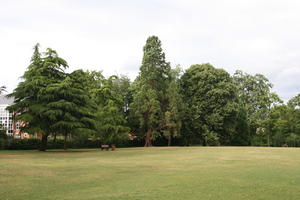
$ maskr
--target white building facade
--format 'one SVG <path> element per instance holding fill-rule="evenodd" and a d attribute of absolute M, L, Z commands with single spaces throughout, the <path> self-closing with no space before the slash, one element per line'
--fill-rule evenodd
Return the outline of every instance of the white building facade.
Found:
<path fill-rule="evenodd" d="M 10 112 L 6 110 L 6 107 L 10 106 L 13 102 L 13 100 L 12 98 L 8 98 L 3 95 L 0 95 L 0 122 L 2 126 L 2 130 L 3 128 L 6 132 L 6 133 L 8 136 L 21 137 L 20 132 L 20 122 L 14 120 L 14 118 L 13 113 Z"/>

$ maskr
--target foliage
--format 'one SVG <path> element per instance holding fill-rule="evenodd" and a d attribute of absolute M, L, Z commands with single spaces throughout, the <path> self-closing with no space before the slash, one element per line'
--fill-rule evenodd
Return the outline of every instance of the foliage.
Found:
<path fill-rule="evenodd" d="M 42 135 L 40 150 L 46 150 L 48 137 L 54 139 L 64 137 L 65 149 L 69 143 L 66 139 L 79 141 L 98 140 L 103 144 L 115 144 L 121 141 L 127 141 L 129 132 L 135 134 L 135 144 L 139 146 L 141 141 L 145 140 L 145 146 L 158 145 L 237 145 L 284 146 L 300 146 L 300 93 L 284 104 L 277 94 L 271 91 L 272 85 L 264 75 L 260 74 L 251 75 L 238 70 L 232 76 L 223 69 L 218 69 L 209 64 L 199 64 L 190 66 L 184 73 L 179 66 L 172 70 L 170 63 L 166 61 L 165 54 L 161 46 L 161 42 L 157 36 L 151 36 L 147 40 L 143 50 L 143 57 L 139 74 L 132 84 L 127 76 L 119 76 L 113 75 L 107 78 L 103 76 L 101 71 L 90 71 L 76 70 L 70 73 L 64 71 L 68 66 L 67 62 L 58 56 L 55 50 L 48 48 L 45 53 L 40 53 L 39 44 L 35 45 L 33 54 L 30 63 L 17 87 L 9 96 L 14 98 L 14 104 L 6 108 L 10 111 L 15 113 L 16 120 L 24 121 L 21 131 L 33 134 L 38 133 Z M 6 141 L 4 131 L 0 128 L 0 136 Z M 0 89 L 0 95 L 6 89 L 3 85 Z M 6 142 L 1 142 L 2 146 L 6 146 Z"/>
<path fill-rule="evenodd" d="M 251 144 L 250 127 L 247 111 L 245 107 L 239 103 L 238 108 L 236 120 L 235 134 L 234 135 L 232 138 L 231 144 L 234 145 L 242 146 L 246 146 Z"/>
<path fill-rule="evenodd" d="M 189 137 L 193 136 L 201 139 L 204 145 L 206 145 L 205 135 L 208 133 L 217 133 L 221 143 L 225 144 L 230 142 L 231 135 L 235 126 L 234 122 L 236 118 L 236 103 L 235 86 L 229 74 L 225 70 L 215 68 L 209 64 L 203 64 L 201 65 L 194 65 L 187 69 L 181 78 L 181 92 L 187 107 L 184 121 L 183 132 Z"/>
<path fill-rule="evenodd" d="M 0 122 L 0 138 L 6 138 L 7 137 L 6 132 L 6 131 Z"/>
<path fill-rule="evenodd" d="M 48 105 L 49 101 L 42 97 L 41 93 L 45 94 L 44 90 L 51 84 L 57 84 L 65 78 L 66 74 L 64 73 L 64 69 L 68 66 L 66 61 L 58 56 L 57 52 L 49 48 L 42 55 L 39 51 L 39 43 L 34 48 L 34 52 L 32 57 L 31 62 L 26 71 L 22 77 L 22 82 L 20 82 L 15 90 L 8 96 L 14 97 L 15 101 L 13 105 L 8 107 L 8 110 L 17 112 L 18 114 L 17 119 L 26 122 L 25 126 L 21 127 L 21 131 L 33 134 L 36 133 L 41 133 L 43 136 L 43 144 L 40 149 L 42 151 L 46 150 L 47 137 L 53 132 L 52 124 L 48 122 L 48 117 L 44 115 L 51 109 Z"/>
<path fill-rule="evenodd" d="M 300 108 L 300 94 L 298 94 L 298 95 L 294 97 L 288 101 L 288 105 L 293 108 Z"/>
<path fill-rule="evenodd" d="M 171 69 L 170 72 L 170 79 L 166 93 L 167 98 L 168 102 L 166 111 L 164 115 L 164 119 L 163 123 L 164 125 L 163 130 L 164 136 L 168 137 L 168 146 L 172 145 L 171 144 L 171 141 L 173 137 L 178 137 L 180 136 L 180 132 L 182 125 L 183 102 L 181 94 L 179 92 L 179 80 L 182 70 L 178 65 L 175 69 Z"/>
<path fill-rule="evenodd" d="M 81 70 L 77 70 L 68 75 L 65 79 L 58 83 L 52 84 L 47 87 L 42 89 L 38 97 L 49 104 L 47 104 L 48 109 L 41 114 L 44 115 L 48 122 L 51 126 L 52 132 L 57 133 L 64 135 L 66 141 L 68 135 L 74 135 L 78 134 L 83 131 L 95 131 L 95 117 L 93 113 L 95 106 L 83 84 L 85 76 L 84 72 Z"/>
<path fill-rule="evenodd" d="M 87 138 L 83 138 L 75 137 L 66 141 L 61 138 L 55 140 L 51 139 L 50 138 L 47 142 L 47 149 L 64 149 L 66 144 L 69 148 L 99 148 L 101 143 L 102 144 L 100 140 L 92 140 Z M 37 149 L 42 145 L 41 140 L 37 138 L 23 139 L 10 139 L 6 140 L 2 138 L 0 138 L 0 150 L 2 149 L 13 150 L 32 150 Z M 128 138 L 119 138 L 114 141 L 114 144 L 118 147 L 135 147 L 142 146 L 142 141 L 136 140 L 133 141 Z"/>
<path fill-rule="evenodd" d="M 9 142 L 6 148 L 6 149 L 13 150 L 31 150 L 39 148 L 39 147 L 41 144 L 41 140 L 36 138 L 31 138 L 33 139 L 14 139 Z M 69 140 L 67 145 L 71 148 L 95 148 L 99 146 L 99 141 L 86 140 L 82 141 L 78 140 Z M 48 149 L 63 149 L 65 144 L 65 142 L 63 139 L 59 139 L 55 141 L 51 140 L 48 141 L 47 146 Z"/>
<path fill-rule="evenodd" d="M 124 75 L 120 75 L 122 76 L 113 76 L 113 78 L 111 78 L 112 83 L 111 84 L 111 88 L 115 94 L 118 94 L 122 102 L 122 105 L 120 105 L 122 108 L 124 115 L 125 119 L 128 119 L 130 110 L 130 104 L 131 104 L 133 100 L 131 87 L 131 83 L 130 78 Z"/>
<path fill-rule="evenodd" d="M 160 132 L 163 126 L 162 122 L 164 121 L 168 100 L 167 93 L 168 85 L 170 81 L 170 64 L 165 61 L 165 55 L 162 50 L 161 46 L 161 42 L 156 36 L 152 36 L 147 39 L 146 44 L 143 49 L 144 53 L 139 75 L 135 81 L 132 108 L 139 121 L 140 130 L 144 134 L 145 138 L 145 146 L 152 146 L 152 141 Z"/>
<path fill-rule="evenodd" d="M 206 130 L 204 130 L 203 137 L 206 145 L 209 146 L 216 146 L 220 145 L 219 138 L 218 134 L 216 132 L 210 131 L 209 132 L 206 128 Z"/>
<path fill-rule="evenodd" d="M 9 137 L 6 135 L 6 131 L 3 127 L 1 123 L 0 124 L 0 150 L 3 149 L 5 149 L 7 144 L 7 141 Z"/>
<path fill-rule="evenodd" d="M 247 120 L 249 124 L 249 133 L 254 136 L 257 132 L 257 129 L 264 128 L 265 131 L 259 133 L 261 137 L 266 137 L 268 145 L 269 147 L 270 143 L 269 137 L 270 138 L 271 131 L 268 124 L 268 121 L 271 109 L 274 106 L 279 105 L 283 102 L 276 94 L 271 92 L 272 85 L 266 77 L 261 74 L 250 75 L 239 70 L 237 70 L 233 76 L 235 85 L 237 86 L 237 92 L 240 106 L 246 111 Z"/>
<path fill-rule="evenodd" d="M 107 143 L 111 144 L 115 142 L 119 139 L 123 137 L 127 137 L 126 133 L 130 130 L 126 125 L 126 121 L 124 113 L 126 112 L 126 104 L 125 100 L 127 95 L 120 93 L 121 85 L 117 85 L 119 80 L 117 76 L 112 76 L 107 79 L 102 79 L 100 86 L 93 88 L 92 93 L 93 99 L 96 104 L 96 115 L 97 121 L 96 125 L 97 135 L 103 143 Z"/>

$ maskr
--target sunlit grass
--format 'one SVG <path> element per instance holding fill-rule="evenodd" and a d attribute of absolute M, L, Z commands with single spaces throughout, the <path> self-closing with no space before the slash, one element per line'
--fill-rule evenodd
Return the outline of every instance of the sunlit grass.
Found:
<path fill-rule="evenodd" d="M 135 148 L 119 149 L 115 151 L 84 150 L 39 152 L 35 151 L 0 151 L 0 199 L 18 199 L 22 200 L 31 199 L 118 199 L 141 199 L 145 200 L 159 199 L 163 200 L 172 199 L 253 199 L 300 199 L 300 149 L 292 148 L 266 148 L 244 147 L 182 147 L 160 148 L 154 147 L 152 148 Z"/>

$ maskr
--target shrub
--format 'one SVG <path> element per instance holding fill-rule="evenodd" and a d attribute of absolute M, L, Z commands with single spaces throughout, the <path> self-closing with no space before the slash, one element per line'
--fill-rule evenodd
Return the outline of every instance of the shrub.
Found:
<path fill-rule="evenodd" d="M 204 136 L 204 140 L 205 140 L 207 145 L 210 146 L 218 146 L 220 145 L 219 140 L 218 134 L 214 132 L 210 131 L 208 133 L 207 131 L 205 135 Z"/>
<path fill-rule="evenodd" d="M 33 150 L 38 149 L 39 145 L 41 144 L 41 140 L 39 138 L 21 139 L 11 139 L 7 140 L 3 139 L 0 138 L 0 149 L 17 150 Z M 67 141 L 67 148 L 71 148 L 70 149 L 74 148 L 78 149 L 83 148 L 98 148 L 100 147 L 101 141 L 97 140 L 93 140 L 87 139 L 85 140 L 73 139 Z M 114 141 L 114 145 L 115 144 L 117 148 L 122 147 L 132 147 L 141 146 L 143 145 L 143 141 L 139 140 L 133 140 L 133 141 L 126 139 L 119 139 Z M 64 147 L 64 140 L 62 139 L 56 139 L 58 140 L 54 141 L 51 139 L 49 139 L 47 145 L 47 149 L 63 149 Z"/>
<path fill-rule="evenodd" d="M 2 138 L 0 138 L 0 150 L 1 150 L 5 149 L 6 145 L 6 140 Z"/>

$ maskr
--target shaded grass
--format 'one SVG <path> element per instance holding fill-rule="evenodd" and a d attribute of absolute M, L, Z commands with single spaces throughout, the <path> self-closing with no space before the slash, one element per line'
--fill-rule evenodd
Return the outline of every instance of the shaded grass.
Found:
<path fill-rule="evenodd" d="M 143 199 L 147 200 L 154 199 L 196 199 L 300 199 L 300 149 L 292 148 L 273 148 L 239 147 L 156 147 L 154 148 L 133 148 L 119 149 L 115 152 L 94 150 L 53 151 L 46 152 L 28 151 L 0 151 L 0 200 L 11 199 L 112 199 Z"/>

